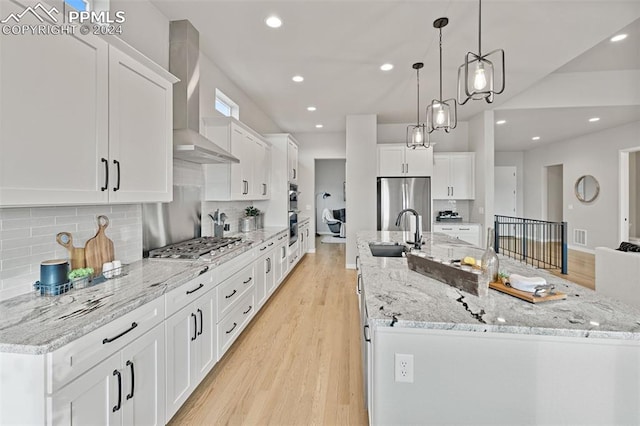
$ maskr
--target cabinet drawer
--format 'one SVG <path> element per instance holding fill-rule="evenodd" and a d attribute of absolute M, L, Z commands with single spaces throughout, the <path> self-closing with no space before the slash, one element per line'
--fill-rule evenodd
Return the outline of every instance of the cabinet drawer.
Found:
<path fill-rule="evenodd" d="M 214 287 L 213 280 L 214 272 L 209 269 L 208 271 L 195 278 L 166 294 L 165 299 L 166 304 L 165 309 L 167 318 Z"/>
<path fill-rule="evenodd" d="M 258 248 L 256 246 L 250 250 L 241 254 L 234 258 L 225 262 L 214 269 L 216 283 L 223 284 L 225 280 L 226 280 L 248 265 L 253 263 L 257 256 Z M 262 248 L 262 245 L 258 246 Z"/>
<path fill-rule="evenodd" d="M 226 280 L 217 287 L 217 322 L 219 323 L 225 316 L 235 305 L 236 302 L 241 299 L 241 296 L 249 290 L 254 288 L 254 265 L 250 264 Z"/>
<path fill-rule="evenodd" d="M 228 314 L 218 325 L 218 355 L 220 359 L 253 316 L 255 312 L 255 293 L 251 291 L 242 296 L 234 306 L 232 310 Z"/>
<path fill-rule="evenodd" d="M 88 334 L 49 354 L 49 381 L 48 391 L 53 392 L 60 388 L 101 361 L 141 336 L 164 320 L 164 299 L 160 297 Z"/>

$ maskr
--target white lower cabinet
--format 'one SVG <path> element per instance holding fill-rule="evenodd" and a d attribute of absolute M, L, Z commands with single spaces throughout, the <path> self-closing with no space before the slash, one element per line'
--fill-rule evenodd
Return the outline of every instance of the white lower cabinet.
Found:
<path fill-rule="evenodd" d="M 275 285 L 274 259 L 276 250 L 275 249 L 275 241 L 269 241 L 260 246 L 259 245 L 258 254 L 259 257 L 255 264 L 255 300 L 257 309 L 260 309 L 266 301 L 268 296 Z"/>
<path fill-rule="evenodd" d="M 433 224 L 433 232 L 438 232 L 446 234 L 454 238 L 467 242 L 476 246 L 480 246 L 480 224 L 463 224 L 465 225 L 457 224 Z"/>
<path fill-rule="evenodd" d="M 221 358 L 252 318 L 256 311 L 255 304 L 255 295 L 253 291 L 248 291 L 234 304 L 232 310 L 222 319 L 218 325 L 218 348 Z"/>
<path fill-rule="evenodd" d="M 122 424 L 122 410 L 114 410 L 118 397 L 118 384 L 115 374 L 121 366 L 121 355 L 117 353 L 108 358 L 57 392 L 52 395 L 52 418 L 49 424 L 80 424 L 113 425 Z"/>
<path fill-rule="evenodd" d="M 216 290 L 212 289 L 174 314 L 165 321 L 166 333 L 166 393 L 167 397 L 166 406 L 166 415 L 167 421 L 173 416 L 200 382 L 213 367 L 217 361 L 217 331 L 215 319 L 216 315 Z"/>
<path fill-rule="evenodd" d="M 95 366 L 53 394 L 51 398 L 52 416 L 50 424 L 134 425 L 165 425 L 164 406 L 164 328 L 162 323 Z"/>
<path fill-rule="evenodd" d="M 300 259 L 308 252 L 310 245 L 310 227 L 309 222 L 305 222 L 304 224 L 300 226 L 299 231 L 299 247 Z"/>
<path fill-rule="evenodd" d="M 278 239 L 274 255 L 274 270 L 275 274 L 274 279 L 274 285 L 270 292 L 273 292 L 279 285 L 283 281 L 287 274 L 289 269 L 289 265 L 287 256 L 288 242 L 287 234 L 282 235 L 285 238 L 278 238 Z"/>
<path fill-rule="evenodd" d="M 247 326 L 256 313 L 287 275 L 289 263 L 288 252 L 288 232 L 282 232 L 262 245 L 213 268 L 203 265 L 199 275 L 164 295 L 49 353 L 35 355 L 0 352 L 0 424 L 95 425 L 163 425 L 169 421 Z M 4 374 L 10 371 L 18 374 Z"/>
<path fill-rule="evenodd" d="M 218 352 L 218 359 L 220 359 L 235 340 L 243 328 L 254 315 L 256 310 L 255 301 L 255 273 L 254 264 L 253 262 L 222 282 L 217 288 L 218 297 L 217 316 L 218 338 L 217 344 Z"/>

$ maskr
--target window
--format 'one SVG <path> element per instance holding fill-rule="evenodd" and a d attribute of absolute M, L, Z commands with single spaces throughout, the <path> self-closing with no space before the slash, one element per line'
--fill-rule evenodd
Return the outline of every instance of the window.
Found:
<path fill-rule="evenodd" d="M 239 120 L 239 106 L 234 102 L 220 90 L 216 88 L 215 107 L 216 110 L 225 116 L 229 117 L 233 117 Z"/>

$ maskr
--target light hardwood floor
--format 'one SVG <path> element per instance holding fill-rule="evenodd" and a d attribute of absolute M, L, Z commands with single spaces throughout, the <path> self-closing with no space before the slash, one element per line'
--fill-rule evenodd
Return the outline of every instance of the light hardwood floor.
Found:
<path fill-rule="evenodd" d="M 307 254 L 258 314 L 240 337 L 172 419 L 170 425 L 221 425 L 228 424 L 259 425 L 330 425 L 367 424 L 367 414 L 364 405 L 362 385 L 358 302 L 355 293 L 355 271 L 345 269 L 345 244 L 323 244 L 316 239 L 316 254 Z"/>
<path fill-rule="evenodd" d="M 595 289 L 595 255 L 577 250 L 568 250 L 568 275 L 562 275 L 559 270 L 551 270 L 550 272 L 560 277 L 564 278 L 588 288 Z"/>
<path fill-rule="evenodd" d="M 595 256 L 589 253 L 568 249 L 568 274 L 564 275 L 560 272 L 560 269 L 555 269 L 544 262 L 540 261 L 526 262 L 535 267 L 547 268 L 552 274 L 569 280 L 583 286 L 591 289 L 595 289 Z M 561 247 L 559 243 L 552 243 L 542 244 L 532 241 L 528 246 L 529 252 L 538 259 L 544 259 L 546 254 L 551 259 L 558 257 L 555 261 L 559 263 L 559 251 Z M 509 250 L 513 251 L 510 257 L 517 259 L 522 258 L 517 254 L 522 252 L 521 246 L 522 240 L 518 239 L 505 238 L 501 240 L 501 253 L 508 255 Z"/>

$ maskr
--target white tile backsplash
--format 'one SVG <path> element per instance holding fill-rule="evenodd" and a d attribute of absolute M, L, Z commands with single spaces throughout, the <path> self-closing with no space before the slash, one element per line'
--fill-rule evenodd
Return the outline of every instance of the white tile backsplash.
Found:
<path fill-rule="evenodd" d="M 209 236 L 213 235 L 213 223 L 211 219 L 208 215 L 209 213 L 213 214 L 216 209 L 220 209 L 220 213 L 225 213 L 227 217 L 226 223 L 230 225 L 230 230 L 225 232 L 231 233 L 240 231 L 240 219 L 245 216 L 245 208 L 254 204 L 250 201 L 239 201 L 221 202 L 206 201 L 202 203 L 202 236 Z"/>
<path fill-rule="evenodd" d="M 94 236 L 98 228 L 96 217 L 101 214 L 108 216 L 110 223 L 105 234 L 114 241 L 115 256 L 126 264 L 142 259 L 142 227 L 141 204 L 130 205 L 107 205 L 68 207 L 45 207 L 0 209 L 0 301 L 32 291 L 32 285 L 39 277 L 40 263 L 44 260 L 55 258 L 68 258 L 68 251 L 56 242 L 57 233 L 66 231 L 72 233 L 74 247 L 83 247 L 88 239 Z"/>

